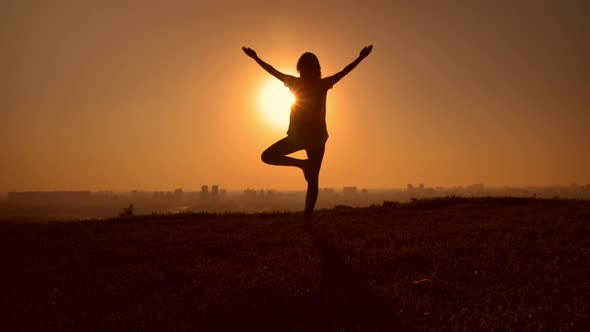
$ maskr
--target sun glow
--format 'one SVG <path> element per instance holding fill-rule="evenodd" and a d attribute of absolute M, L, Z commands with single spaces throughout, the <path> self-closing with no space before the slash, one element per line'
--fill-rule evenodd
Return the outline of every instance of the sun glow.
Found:
<path fill-rule="evenodd" d="M 259 98 L 260 109 L 264 118 L 274 126 L 283 128 L 287 128 L 289 121 L 290 107 L 295 101 L 295 97 L 284 84 L 277 80 L 274 79 L 267 82 L 263 87 L 260 93 Z"/>

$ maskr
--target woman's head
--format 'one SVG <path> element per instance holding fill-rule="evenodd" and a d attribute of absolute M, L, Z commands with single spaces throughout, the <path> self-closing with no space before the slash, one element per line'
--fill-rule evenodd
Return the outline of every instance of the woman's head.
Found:
<path fill-rule="evenodd" d="M 299 73 L 302 78 L 321 78 L 321 69 L 319 61 L 317 57 L 312 53 L 306 51 L 299 59 L 297 63 L 297 69 Z"/>

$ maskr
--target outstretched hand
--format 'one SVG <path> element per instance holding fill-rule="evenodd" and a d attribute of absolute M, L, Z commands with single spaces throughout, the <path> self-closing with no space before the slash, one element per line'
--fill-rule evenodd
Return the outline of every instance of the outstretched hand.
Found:
<path fill-rule="evenodd" d="M 256 58 L 257 56 L 256 52 L 253 49 L 245 47 L 242 47 L 242 49 L 246 55 L 247 55 L 252 58 Z"/>
<path fill-rule="evenodd" d="M 364 58 L 368 56 L 371 53 L 373 46 L 371 45 L 364 47 L 361 51 L 359 56 L 362 58 Z"/>

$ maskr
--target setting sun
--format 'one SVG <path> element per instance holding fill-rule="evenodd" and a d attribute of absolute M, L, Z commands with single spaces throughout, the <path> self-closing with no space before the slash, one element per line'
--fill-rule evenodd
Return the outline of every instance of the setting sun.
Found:
<path fill-rule="evenodd" d="M 279 127 L 287 128 L 289 121 L 289 115 L 291 106 L 295 101 L 295 97 L 283 83 L 275 79 L 270 80 L 263 86 L 259 96 L 260 109 L 264 118 L 273 125 Z"/>

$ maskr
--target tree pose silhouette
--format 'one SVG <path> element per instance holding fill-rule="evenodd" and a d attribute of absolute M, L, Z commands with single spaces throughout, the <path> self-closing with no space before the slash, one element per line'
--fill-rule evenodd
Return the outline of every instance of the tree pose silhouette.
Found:
<path fill-rule="evenodd" d="M 307 52 L 300 57 L 297 63 L 297 67 L 300 77 L 291 76 L 280 72 L 257 56 L 256 52 L 250 48 L 242 47 L 243 52 L 256 61 L 262 68 L 285 84 L 295 96 L 296 100 L 291 109 L 289 126 L 286 137 L 278 141 L 265 150 L 261 157 L 263 162 L 273 165 L 298 167 L 303 170 L 304 176 L 308 184 L 304 214 L 305 220 L 310 221 L 318 195 L 319 175 L 328 136 L 325 118 L 326 110 L 326 99 L 328 90 L 351 71 L 366 57 L 372 52 L 372 45 L 362 48 L 358 57 L 341 71 L 331 76 L 325 78 L 321 78 L 321 67 L 318 59 L 313 53 Z M 305 150 L 309 159 L 303 160 L 286 156 L 300 150 Z"/>

